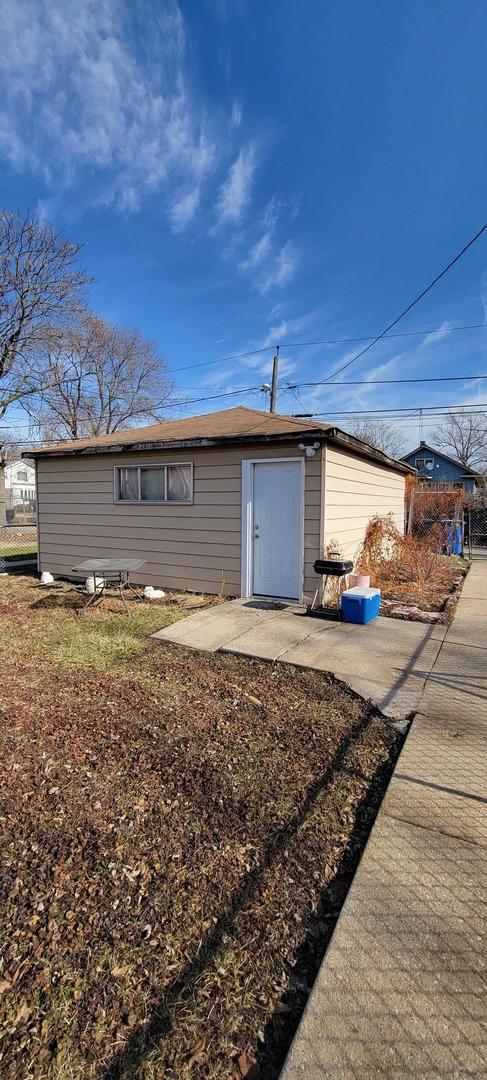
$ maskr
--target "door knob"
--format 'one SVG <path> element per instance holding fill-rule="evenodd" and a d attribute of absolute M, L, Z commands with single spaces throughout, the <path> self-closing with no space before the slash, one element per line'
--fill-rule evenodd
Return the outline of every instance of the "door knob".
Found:
<path fill-rule="evenodd" d="M 259 527 L 258 525 L 254 525 L 254 538 L 258 538 L 259 536 Z"/>

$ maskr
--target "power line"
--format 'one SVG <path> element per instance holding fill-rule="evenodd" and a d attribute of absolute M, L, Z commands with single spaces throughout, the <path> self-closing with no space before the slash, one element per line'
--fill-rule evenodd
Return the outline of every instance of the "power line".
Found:
<path fill-rule="evenodd" d="M 315 419 L 337 420 L 351 416 L 357 417 L 361 419 L 371 418 L 378 423 L 403 423 L 415 417 L 421 411 L 421 407 L 410 406 L 402 409 L 358 411 L 348 412 L 308 413 L 292 414 L 295 419 Z M 422 409 L 424 418 L 430 420 L 445 416 L 475 413 L 479 415 L 487 415 L 487 402 L 476 405 L 460 405 L 429 407 Z M 8 440 L 8 445 L 13 446 L 45 446 L 51 444 L 46 440 L 30 438 L 28 435 L 22 439 Z M 73 439 L 56 439 L 56 444 L 70 443 Z M 118 432 L 113 432 L 114 440 Z M 383 412 L 387 415 L 376 415 Z M 405 412 L 411 415 L 405 416 Z"/>
<path fill-rule="evenodd" d="M 361 415 L 377 413 L 416 410 L 438 409 L 473 408 L 478 407 L 474 404 L 470 405 L 455 404 L 451 406 L 446 405 L 436 406 L 410 406 L 400 409 L 394 407 L 362 410 L 358 409 L 336 412 L 305 412 L 296 415 L 304 417 L 338 415 Z M 487 378 L 487 375 L 445 377 L 417 379 L 391 380 L 360 380 L 340 383 L 336 386 L 357 385 L 364 385 L 368 386 L 401 383 L 443 382 L 475 380 Z M 246 393 L 256 393 L 262 391 L 262 385 L 257 385 L 192 399 L 186 399 L 165 404 L 162 408 L 180 407 L 205 401 L 220 400 Z M 303 388 L 323 385 L 321 382 L 290 384 L 279 387 L 282 391 L 291 392 L 296 396 L 296 391 Z M 103 419 L 99 417 L 89 417 L 93 420 Z M 5 428 L 4 437 L 8 434 L 9 429 Z M 0 439 L 2 434 L 0 429 Z M 487 403 L 478 403 L 482 405 Z"/>
<path fill-rule="evenodd" d="M 461 258 L 472 245 L 477 241 L 487 228 L 487 222 L 478 231 L 434 278 L 403 310 L 395 319 L 362 350 L 352 358 L 348 362 L 337 369 L 322 382 L 327 382 L 362 357 L 382 339 L 386 336 L 389 331 L 413 309 L 420 301 L 438 282 Z"/>
<path fill-rule="evenodd" d="M 337 387 L 357 385 L 364 385 L 369 386 L 387 384 L 418 383 L 431 382 L 468 381 L 487 378 L 487 374 L 479 374 L 477 375 L 472 375 L 440 377 L 429 377 L 402 379 L 380 379 L 372 380 L 368 379 L 354 380 L 344 380 L 337 383 Z M 311 386 L 322 385 L 322 381 L 312 382 L 293 382 L 289 381 L 284 384 L 278 384 L 278 390 L 288 390 Z M 204 386 L 193 386 L 191 387 L 179 387 L 179 392 L 192 392 L 203 391 L 209 388 Z"/>
<path fill-rule="evenodd" d="M 358 420 L 364 420 L 370 419 L 372 423 L 383 424 L 390 424 L 394 423 L 401 424 L 409 421 L 419 414 L 419 409 L 414 414 L 410 414 L 406 417 L 402 414 L 398 416 L 385 416 L 381 417 L 371 416 L 358 416 Z M 436 420 L 440 418 L 453 416 L 453 417 L 465 415 L 464 410 L 453 411 L 438 412 L 433 414 L 423 413 L 424 420 L 429 421 Z M 487 409 L 479 409 L 472 415 L 479 416 L 487 416 Z M 327 420 L 333 419 L 340 421 L 340 417 L 338 417 L 334 414 L 328 414 Z M 343 422 L 347 422 L 349 418 L 345 417 Z M 293 414 L 296 419 L 300 414 Z"/>
<path fill-rule="evenodd" d="M 386 425 L 396 425 L 400 427 L 410 423 L 412 420 L 418 416 L 419 410 L 414 411 L 416 412 L 406 415 L 402 414 L 397 416 L 392 415 L 382 417 L 362 415 L 356 417 L 361 421 L 369 420 L 375 424 Z M 454 412 L 448 411 L 431 414 L 423 414 L 425 421 L 435 421 L 445 417 L 464 415 L 463 411 Z M 328 414 L 325 419 L 332 422 L 336 422 L 339 427 L 343 423 L 345 426 L 344 430 L 348 430 L 347 423 L 350 419 L 348 415 L 341 419 L 339 415 L 333 414 Z M 474 415 L 477 416 L 487 416 L 487 409 L 478 409 Z M 312 419 L 318 419 L 325 414 L 314 414 Z M 303 418 L 302 414 L 292 414 L 294 418 Z"/>
<path fill-rule="evenodd" d="M 230 360 L 256 356 L 274 350 L 276 345 L 268 345 L 236 354 L 229 354 L 213 360 L 187 365 L 181 367 L 168 369 L 167 374 L 170 375 L 200 367 L 216 365 Z M 281 348 L 301 348 L 319 345 L 329 345 L 350 344 L 362 341 L 371 341 L 379 339 L 373 335 L 363 335 L 354 337 L 346 337 L 335 339 L 323 339 L 305 342 L 280 342 Z M 456 327 L 439 327 L 421 330 L 397 333 L 389 335 L 391 339 L 440 333 L 444 334 L 477 329 L 487 329 L 487 323 L 464 325 Z"/>
<path fill-rule="evenodd" d="M 245 393 L 258 392 L 262 391 L 262 385 L 241 388 L 235 390 L 197 398 L 165 403 L 163 407 L 165 409 L 175 407 L 182 407 L 188 405 L 205 401 L 217 400 L 235 396 Z M 0 438 L 8 436 L 8 429 L 5 429 L 3 437 L 0 430 Z M 103 416 L 87 417 L 93 420 L 103 419 Z M 71 440 L 56 440 L 59 441 L 73 441 Z"/>
<path fill-rule="evenodd" d="M 456 381 L 460 382 L 487 379 L 487 374 L 473 375 L 413 378 L 399 379 L 383 379 L 369 380 L 365 379 L 359 380 L 341 381 L 335 385 L 340 388 L 343 386 L 368 386 L 394 384 L 404 384 L 442 382 L 449 382 Z M 323 381 L 314 381 L 312 382 L 288 382 L 284 384 L 279 384 L 278 389 L 282 391 L 288 391 L 310 387 L 319 386 L 323 385 Z M 207 388 L 196 386 L 194 387 L 178 387 L 181 392 L 193 392 L 202 391 Z M 246 389 L 253 390 L 262 388 L 261 387 L 241 388 L 235 389 L 232 393 L 244 392 Z M 201 400 L 208 400 L 205 397 Z"/>
<path fill-rule="evenodd" d="M 164 405 L 164 409 L 184 406 L 201 402 L 215 400 L 235 396 L 243 393 L 260 391 L 262 387 L 259 385 L 257 386 L 246 387 L 234 390 L 192 399 L 187 399 L 168 403 Z"/>
<path fill-rule="evenodd" d="M 446 410 L 449 412 L 455 410 L 459 410 L 463 412 L 466 410 L 480 410 L 487 407 L 487 402 L 480 402 L 468 404 L 444 404 L 436 406 L 418 406 L 396 407 L 359 410 L 361 409 L 349 410 L 327 411 L 326 413 L 318 412 L 311 412 L 300 414 L 294 414 L 299 418 L 306 418 L 330 416 L 367 416 L 371 415 L 392 413 L 392 414 L 408 412 L 412 410 L 417 411 L 422 410 L 425 416 L 430 413 L 435 413 L 441 410 Z"/>
<path fill-rule="evenodd" d="M 389 337 L 391 339 L 440 333 L 449 333 L 459 331 L 465 331 L 475 329 L 487 329 L 487 323 L 473 324 L 456 327 L 440 327 L 429 329 L 390 334 Z M 347 338 L 320 340 L 304 342 L 281 343 L 281 348 L 309 347 L 324 344 L 328 345 L 353 343 L 363 341 L 372 341 L 374 335 L 360 336 Z"/>
<path fill-rule="evenodd" d="M 222 363 L 229 360 L 238 359 L 261 354 L 275 348 L 275 346 L 267 346 L 236 354 L 232 354 L 221 357 L 219 359 L 188 365 L 174 369 L 168 369 L 167 374 L 170 375 L 174 374 L 180 371 Z"/>
<path fill-rule="evenodd" d="M 479 374 L 479 375 L 436 377 L 408 378 L 404 379 L 389 379 L 341 381 L 335 384 L 337 387 L 358 385 L 371 386 L 378 385 L 441 382 L 448 382 L 457 381 L 461 382 L 478 380 L 487 378 L 487 374 Z M 290 383 L 280 387 L 280 389 L 292 389 L 319 386 L 323 385 L 322 380 L 317 382 L 295 383 Z"/>

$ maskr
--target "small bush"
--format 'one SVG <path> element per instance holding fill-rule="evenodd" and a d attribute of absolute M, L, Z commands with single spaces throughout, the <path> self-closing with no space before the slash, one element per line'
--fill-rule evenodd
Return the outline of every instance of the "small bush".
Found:
<path fill-rule="evenodd" d="M 425 538 L 410 534 L 405 536 L 400 534 L 391 514 L 383 517 L 377 515 L 370 519 L 356 565 L 358 571 L 370 575 L 371 585 L 379 587 L 384 598 L 401 600 L 419 606 L 425 610 L 440 610 L 451 587 L 452 579 L 458 571 L 457 561 L 441 555 L 444 541 L 444 532 L 440 524 L 433 525 Z"/>

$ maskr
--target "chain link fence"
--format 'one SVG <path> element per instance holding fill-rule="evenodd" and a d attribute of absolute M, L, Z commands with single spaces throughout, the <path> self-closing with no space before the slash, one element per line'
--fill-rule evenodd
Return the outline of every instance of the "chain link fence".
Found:
<path fill-rule="evenodd" d="M 483 558 L 487 559 L 487 497 L 484 493 L 471 499 L 467 508 L 466 515 L 466 541 L 470 558 Z"/>
<path fill-rule="evenodd" d="M 406 532 L 425 543 L 430 549 L 440 554 L 463 554 L 465 538 L 465 522 L 468 497 L 462 488 L 441 485 L 434 489 L 413 482 L 408 489 L 406 507 Z"/>
<path fill-rule="evenodd" d="M 4 520 L 0 526 L 0 573 L 19 572 L 37 569 L 37 532 L 36 503 L 34 499 L 12 501 L 7 491 L 3 516 Z"/>

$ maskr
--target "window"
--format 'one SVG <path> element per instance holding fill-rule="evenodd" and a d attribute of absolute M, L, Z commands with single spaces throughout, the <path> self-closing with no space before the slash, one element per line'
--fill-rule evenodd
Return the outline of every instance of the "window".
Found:
<path fill-rule="evenodd" d="M 189 462 L 182 464 L 175 464 L 143 466 L 115 467 L 115 501 L 120 502 L 179 503 L 192 503 L 192 466 Z"/>
<path fill-rule="evenodd" d="M 26 482 L 28 481 L 28 477 L 27 470 L 18 470 L 17 473 L 17 481 L 20 482 Z"/>
<path fill-rule="evenodd" d="M 415 464 L 418 469 L 425 469 L 429 471 L 432 471 L 434 467 L 434 458 L 429 458 L 424 457 L 420 458 L 416 458 Z"/>

